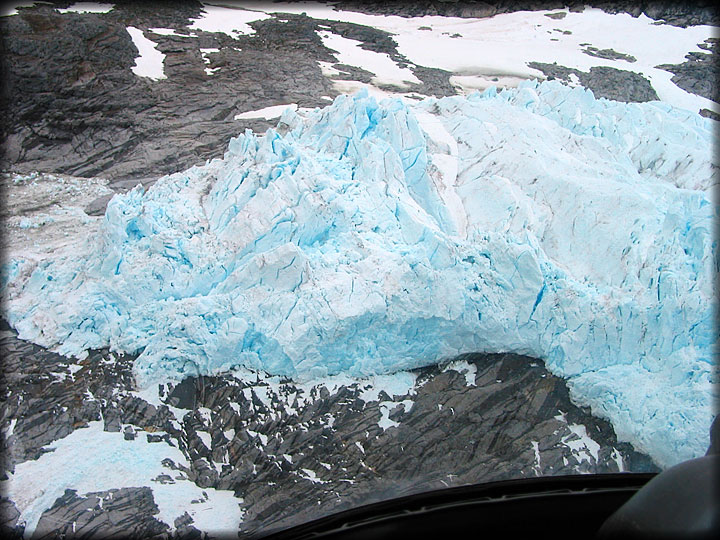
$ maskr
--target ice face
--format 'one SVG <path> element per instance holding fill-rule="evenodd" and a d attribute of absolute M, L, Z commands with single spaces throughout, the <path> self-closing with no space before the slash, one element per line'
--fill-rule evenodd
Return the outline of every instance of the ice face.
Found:
<path fill-rule="evenodd" d="M 140 187 L 110 200 L 101 230 L 80 253 L 64 253 L 37 266 L 14 258 L 5 270 L 8 317 L 22 337 L 71 356 L 96 347 L 140 353 L 134 368 L 140 385 L 197 373 L 208 374 L 239 366 L 303 380 L 334 374 L 369 376 L 422 366 L 469 351 L 512 352 L 541 357 L 554 373 L 567 378 L 575 399 L 613 422 L 619 435 L 666 466 L 705 453 L 711 416 L 714 279 L 718 248 L 712 237 L 712 120 L 658 103 L 625 104 L 596 99 L 582 88 L 569 89 L 555 82 L 527 83 L 514 90 L 428 100 L 412 105 L 396 99 L 377 102 L 366 94 L 338 97 L 331 106 L 302 115 L 287 109 L 275 129 L 260 137 L 248 131 L 231 141 L 224 158 L 161 179 L 145 193 Z"/>

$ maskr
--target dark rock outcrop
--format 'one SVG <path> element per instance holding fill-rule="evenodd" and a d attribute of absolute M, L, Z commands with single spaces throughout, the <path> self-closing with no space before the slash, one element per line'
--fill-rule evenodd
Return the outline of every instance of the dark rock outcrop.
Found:
<path fill-rule="evenodd" d="M 675 65 L 667 64 L 660 65 L 656 67 L 670 72 L 674 74 L 671 80 L 679 87 L 686 91 L 706 98 L 718 102 L 718 75 L 720 75 L 720 67 L 718 61 L 720 50 L 720 38 L 711 38 L 698 45 L 701 49 L 707 50 L 707 53 L 697 52 L 692 52 L 687 55 L 684 63 Z"/>
<path fill-rule="evenodd" d="M 79 497 L 74 490 L 66 490 L 65 494 L 56 500 L 54 505 L 43 513 L 32 536 L 32 540 L 46 540 L 66 538 L 89 538 L 93 537 L 112 538 L 167 538 L 168 526 L 153 517 L 159 511 L 153 499 L 151 488 L 146 487 L 128 488 L 91 493 Z"/>
<path fill-rule="evenodd" d="M 583 49 L 583 53 L 587 54 L 594 57 L 612 60 L 623 60 L 632 63 L 636 62 L 638 60 L 636 58 L 630 55 L 623 53 L 618 52 L 611 49 L 599 49 L 595 47 L 591 46 L 587 46 Z"/>
<path fill-rule="evenodd" d="M 14 540 L 23 538 L 24 526 L 17 523 L 20 516 L 20 512 L 11 500 L 4 496 L 0 496 L 0 537 Z"/>
<path fill-rule="evenodd" d="M 657 100 L 658 96 L 648 80 L 641 75 L 633 72 L 604 66 L 593 67 L 587 72 L 555 64 L 536 62 L 529 62 L 528 66 L 543 72 L 548 79 L 556 79 L 567 83 L 571 83 L 571 75 L 577 76 L 580 85 L 593 91 L 595 97 L 628 102 L 644 102 Z"/>
<path fill-rule="evenodd" d="M 247 45 L 222 34 L 199 32 L 199 38 L 151 35 L 149 27 L 184 28 L 202 9 L 198 2 L 148 5 L 121 3 L 105 14 L 61 14 L 42 4 L 1 21 L 4 46 L 3 56 L 5 88 L 5 159 L 19 171 L 48 170 L 84 176 L 100 175 L 120 179 L 176 172 L 222 154 L 230 138 L 248 128 L 263 132 L 271 123 L 263 120 L 233 120 L 236 113 L 278 103 L 297 102 L 302 106 L 319 106 L 318 96 L 331 93 L 330 82 L 325 80 L 315 62 L 299 47 L 298 33 L 285 28 L 284 42 L 267 36 L 260 27 L 250 52 L 244 55 L 227 46 L 229 41 L 237 49 Z M 156 81 L 136 76 L 131 70 L 138 52 L 125 26 L 140 27 L 158 43 L 158 49 L 165 54 L 165 80 Z M 226 47 L 212 57 L 213 62 L 229 64 L 213 76 L 206 75 L 199 47 Z"/>

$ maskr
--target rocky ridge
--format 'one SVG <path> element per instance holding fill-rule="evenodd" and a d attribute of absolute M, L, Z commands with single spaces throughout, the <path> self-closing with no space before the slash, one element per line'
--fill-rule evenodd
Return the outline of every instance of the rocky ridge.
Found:
<path fill-rule="evenodd" d="M 536 62 L 531 62 L 527 65 L 543 72 L 549 80 L 556 79 L 569 84 L 578 84 L 587 88 L 592 88 L 595 97 L 628 102 L 645 102 L 659 99 L 648 80 L 638 74 L 604 66 L 593 67 L 587 72 L 555 64 Z"/>
<path fill-rule="evenodd" d="M 687 55 L 684 63 L 675 65 L 665 64 L 658 67 L 674 74 L 671 80 L 678 86 L 686 91 L 716 101 L 718 94 L 718 76 L 720 72 L 718 61 L 720 38 L 711 38 L 698 46 L 708 53 L 692 52 Z M 720 121 L 720 115 L 704 108 L 700 114 Z"/>

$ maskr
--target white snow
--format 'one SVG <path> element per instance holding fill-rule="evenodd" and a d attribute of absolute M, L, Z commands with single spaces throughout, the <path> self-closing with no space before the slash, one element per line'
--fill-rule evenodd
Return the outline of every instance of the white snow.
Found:
<path fill-rule="evenodd" d="M 128 394 L 139 398 L 156 407 L 166 406 L 171 411 L 175 418 L 175 422 L 182 422 L 183 418 L 189 412 L 186 410 L 165 404 L 160 397 L 158 384 L 154 384 L 138 390 L 128 392 Z M 110 359 L 110 363 L 115 360 Z"/>
<path fill-rule="evenodd" d="M 205 431 L 197 430 L 196 433 L 198 436 L 202 441 L 206 448 L 211 450 L 212 448 L 212 439 L 211 434 Z"/>
<path fill-rule="evenodd" d="M 243 9 L 239 7 L 231 7 L 215 5 L 203 3 L 203 13 L 198 19 L 192 19 L 193 23 L 189 27 L 190 29 L 208 32 L 223 33 L 228 35 L 236 39 L 243 35 L 249 35 L 255 32 L 248 23 L 269 18 L 269 15 L 260 11 L 254 11 Z"/>
<path fill-rule="evenodd" d="M 149 31 L 158 35 L 188 37 L 187 35 L 177 33 L 174 29 L 164 28 L 150 28 Z"/>
<path fill-rule="evenodd" d="M 268 409 L 272 409 L 273 407 L 272 399 L 269 394 L 269 387 L 265 386 L 258 386 L 260 385 L 252 387 L 252 392 Z M 275 392 L 273 395 L 277 395 Z"/>
<path fill-rule="evenodd" d="M 229 403 L 229 404 L 232 409 L 237 413 L 240 414 L 241 410 L 241 408 L 239 404 L 232 402 Z"/>
<path fill-rule="evenodd" d="M 533 448 L 535 461 L 534 460 L 533 470 L 537 476 L 541 476 L 542 472 L 541 465 L 541 457 L 539 449 L 539 443 L 536 441 L 530 441 Z"/>
<path fill-rule="evenodd" d="M 322 480 L 317 476 L 316 472 L 309 469 L 304 468 L 300 470 L 304 473 L 304 477 L 310 480 L 314 483 L 318 483 L 322 484 L 327 482 Z"/>
<path fill-rule="evenodd" d="M 387 430 L 390 427 L 396 427 L 400 425 L 400 423 L 389 418 L 390 413 L 398 406 L 402 407 L 405 413 L 409 412 L 413 405 L 413 400 L 403 400 L 398 402 L 392 401 L 381 401 L 379 404 L 379 408 L 381 415 L 378 424 L 383 430 Z"/>
<path fill-rule="evenodd" d="M 60 8 L 56 9 L 61 13 L 106 13 L 110 11 L 114 8 L 114 4 L 91 2 L 77 2 L 65 9 Z"/>
<path fill-rule="evenodd" d="M 562 437 L 561 443 L 570 448 L 579 465 L 584 461 L 591 465 L 598 462 L 600 445 L 589 436 L 585 425 L 567 423 L 566 414 L 559 410 L 559 414 L 555 416 L 556 419 L 567 424 L 567 426 L 571 433 Z M 620 456 L 619 468 L 622 462 L 622 458 Z M 612 458 L 616 458 L 615 454 Z"/>
<path fill-rule="evenodd" d="M 131 69 L 137 76 L 149 78 L 155 80 L 166 79 L 163 64 L 165 55 L 157 49 L 157 44 L 145 37 L 142 30 L 128 25 L 127 30 L 139 52 L 139 56 L 135 60 L 135 65 Z"/>
<path fill-rule="evenodd" d="M 235 115 L 234 120 L 245 119 L 262 118 L 268 120 L 280 117 L 286 109 L 297 110 L 297 104 L 293 103 L 280 105 L 270 106 L 257 110 L 248 111 Z"/>
<path fill-rule="evenodd" d="M 613 452 L 611 456 L 611 457 L 616 463 L 618 468 L 618 472 L 625 472 L 625 466 L 623 458 L 621 454 L 617 449 L 613 448 Z"/>
<path fill-rule="evenodd" d="M 211 62 L 210 57 L 209 59 L 208 54 L 219 52 L 219 48 L 200 48 L 201 55 L 204 63 L 209 65 Z M 221 68 L 212 68 L 206 67 L 204 70 L 207 75 L 212 75 Z"/>
<path fill-rule="evenodd" d="M 589 436 L 585 426 L 576 424 L 568 424 L 568 427 L 572 433 L 576 435 L 578 439 L 587 450 L 596 462 L 598 462 L 598 453 L 601 446 Z"/>
<path fill-rule="evenodd" d="M 130 441 L 125 440 L 121 432 L 103 432 L 103 421 L 90 422 L 89 427 L 75 430 L 70 435 L 47 446 L 53 451 L 43 454 L 40 458 L 15 465 L 15 472 L 9 475 L 9 480 L 0 483 L 4 494 L 12 499 L 20 512 L 19 522 L 26 522 L 25 537 L 31 536 L 43 511 L 48 508 L 68 489 L 75 489 L 80 497 L 87 493 L 127 487 L 150 487 L 160 512 L 156 517 L 174 529 L 174 520 L 187 512 L 194 520 L 193 526 L 208 533 L 225 533 L 238 528 L 243 516 L 239 506 L 243 499 L 235 498 L 232 492 L 199 487 L 188 480 L 182 480 L 170 469 L 162 465 L 161 461 L 167 457 L 176 463 L 189 466 L 179 449 L 162 443 L 148 443 L 143 436 Z M 176 480 L 174 484 L 165 484 L 152 480 L 162 474 L 168 474 Z"/>
<path fill-rule="evenodd" d="M 407 395 L 414 393 L 414 389 L 417 378 L 416 374 L 405 371 L 401 371 L 396 373 L 385 375 L 375 375 L 361 381 L 361 392 L 358 397 L 365 402 L 378 401 L 380 398 L 380 393 L 385 392 L 390 398 Z"/>
<path fill-rule="evenodd" d="M 467 360 L 458 360 L 451 362 L 444 367 L 442 371 L 454 370 L 464 375 L 467 386 L 476 386 L 475 379 L 477 372 L 477 368 L 474 364 L 470 364 Z"/>
<path fill-rule="evenodd" d="M 268 438 L 267 435 L 247 429 L 246 432 L 251 436 L 257 438 L 259 438 L 263 446 L 267 445 Z"/>
<path fill-rule="evenodd" d="M 7 440 L 13 435 L 15 427 L 17 422 L 17 418 L 12 418 L 8 426 L 5 431 L 5 439 Z"/>
<path fill-rule="evenodd" d="M 327 48 L 336 51 L 335 55 L 339 63 L 362 68 L 374 74 L 372 81 L 376 84 L 390 84 L 403 87 L 410 83 L 421 83 L 410 69 L 401 67 L 394 62 L 388 54 L 375 52 L 361 48 L 362 42 L 350 39 L 328 31 L 319 31 L 318 34 Z"/>
<path fill-rule="evenodd" d="M 210 408 L 204 407 L 198 407 L 197 410 L 198 412 L 201 416 L 206 424 L 210 424 L 212 420 L 212 411 Z"/>
<path fill-rule="evenodd" d="M 544 16 L 551 11 L 519 11 L 479 19 L 434 16 L 408 17 L 365 14 L 335 9 L 332 5 L 306 2 L 254 4 L 225 2 L 216 4 L 204 3 L 202 14 L 187 27 L 191 30 L 224 33 L 234 38 L 254 33 L 250 22 L 266 19 L 278 13 L 305 13 L 312 18 L 361 24 L 389 32 L 397 44 L 397 51 L 415 65 L 444 69 L 452 73 L 451 83 L 465 93 L 493 86 L 516 87 L 522 80 L 545 77 L 540 71 L 528 67 L 529 62 L 557 63 L 566 67 L 587 71 L 592 67 L 605 66 L 636 72 L 648 79 L 664 102 L 696 112 L 704 107 L 720 113 L 720 107 L 712 101 L 684 91 L 671 81 L 672 74 L 655 66 L 682 63 L 689 52 L 705 52 L 697 45 L 714 36 L 713 27 L 700 25 L 683 28 L 658 23 L 644 15 L 637 17 L 624 13 L 611 14 L 590 7 L 581 12 L 563 10 L 567 15 L 560 20 Z M 371 85 L 354 81 L 334 81 L 337 91 L 350 93 L 367 86 L 372 96 L 377 84 L 389 84 L 401 87 L 411 82 L 419 82 L 411 68 L 398 66 L 387 54 L 362 49 L 359 42 L 334 33 L 325 25 L 318 32 L 326 46 L 336 51 L 338 62 L 363 68 L 375 74 Z M 585 53 L 589 44 L 598 49 L 610 49 L 637 58 L 635 62 L 599 58 Z M 80 2 L 60 12 L 101 13 L 111 10 L 114 4 Z M 15 7 L 31 7 L 34 2 L 16 2 L 6 8 L 7 14 L 17 14 Z M 150 31 L 166 35 L 182 35 L 168 29 L 157 28 Z M 326 67 L 322 69 L 331 79 L 339 73 Z M 418 27 L 430 27 L 431 31 L 419 31 Z"/>

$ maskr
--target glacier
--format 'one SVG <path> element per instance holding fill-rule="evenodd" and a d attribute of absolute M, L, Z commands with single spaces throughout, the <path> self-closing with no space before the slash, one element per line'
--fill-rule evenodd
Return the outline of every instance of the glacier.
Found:
<path fill-rule="evenodd" d="M 284 112 L 275 128 L 261 135 L 248 131 L 231 140 L 224 157 L 160 179 L 147 192 L 141 187 L 113 196 L 99 229 L 78 250 L 61 251 L 37 263 L 15 252 L 3 266 L 1 283 L 7 318 L 21 338 L 78 358 L 94 347 L 138 354 L 134 368 L 139 387 L 196 374 L 214 374 L 240 367 L 304 381 L 339 374 L 364 377 L 421 367 L 468 352 L 512 352 L 542 358 L 553 373 L 567 379 L 573 399 L 613 423 L 618 436 L 666 467 L 706 453 L 716 379 L 713 279 L 718 269 L 717 244 L 712 235 L 719 208 L 712 201 L 715 138 L 713 121 L 660 102 L 626 104 L 595 98 L 590 90 L 528 80 L 516 88 L 415 102 L 399 99 L 376 100 L 365 93 L 340 96 L 325 109 Z"/>

